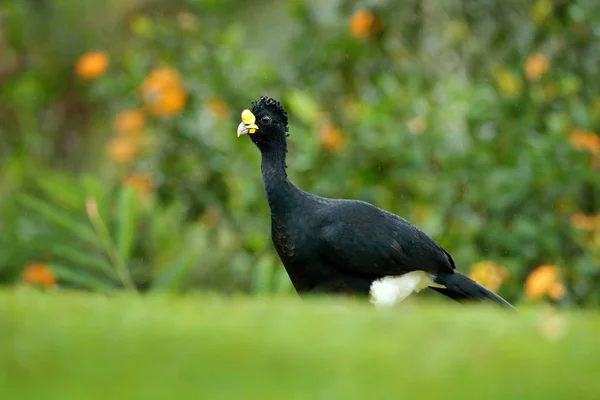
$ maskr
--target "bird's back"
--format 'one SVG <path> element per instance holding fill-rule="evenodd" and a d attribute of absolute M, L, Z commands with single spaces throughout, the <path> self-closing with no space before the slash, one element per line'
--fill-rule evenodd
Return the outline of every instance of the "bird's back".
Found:
<path fill-rule="evenodd" d="M 329 236 L 328 242 L 336 244 L 341 248 L 346 247 L 353 248 L 353 256 L 364 256 L 367 263 L 367 258 L 373 256 L 375 249 L 383 251 L 391 246 L 396 248 L 403 256 L 403 261 L 409 269 L 418 267 L 435 272 L 446 272 L 454 270 L 454 264 L 451 258 L 434 240 L 421 230 L 406 220 L 394 214 L 366 202 L 354 200 L 336 200 L 325 213 L 327 222 L 325 226 L 325 236 Z"/>

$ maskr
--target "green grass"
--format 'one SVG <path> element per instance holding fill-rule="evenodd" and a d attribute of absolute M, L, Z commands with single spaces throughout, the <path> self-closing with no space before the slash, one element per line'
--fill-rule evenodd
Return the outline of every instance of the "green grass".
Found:
<path fill-rule="evenodd" d="M 367 305 L 344 300 L 318 299 L 303 302 L 293 298 L 227 298 L 206 296 L 176 297 L 138 297 L 123 295 L 110 298 L 80 293 L 41 293 L 31 289 L 18 288 L 0 293 L 0 392 L 3 399 L 215 399 L 423 399 L 427 398 L 486 399 L 600 399 L 600 318 L 596 313 L 584 312 L 560 315 L 565 331 L 552 340 L 543 334 L 540 325 L 553 323 L 540 311 L 528 311 L 516 314 L 482 308 L 456 306 L 450 303 L 432 304 L 411 303 L 394 310 L 376 310 Z"/>

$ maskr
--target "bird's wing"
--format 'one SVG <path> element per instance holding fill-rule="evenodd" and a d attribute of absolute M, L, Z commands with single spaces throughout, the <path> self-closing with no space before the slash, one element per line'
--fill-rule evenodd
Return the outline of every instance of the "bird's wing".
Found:
<path fill-rule="evenodd" d="M 400 217 L 375 207 L 368 203 L 356 202 L 351 203 L 341 202 L 325 211 L 321 232 L 321 238 L 324 244 L 324 256 L 331 263 L 343 269 L 349 269 L 356 273 L 375 276 L 397 275 L 416 270 L 420 270 L 434 274 L 454 272 L 454 263 L 450 255 L 431 238 L 416 227 Z"/>

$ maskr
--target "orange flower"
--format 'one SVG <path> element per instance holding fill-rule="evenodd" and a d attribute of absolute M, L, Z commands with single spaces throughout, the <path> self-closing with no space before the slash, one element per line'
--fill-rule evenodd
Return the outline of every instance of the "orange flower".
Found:
<path fill-rule="evenodd" d="M 228 118 L 230 114 L 230 109 L 227 103 L 223 99 L 216 97 L 212 97 L 207 103 L 208 108 L 209 108 L 216 118 L 220 120 L 224 120 Z"/>
<path fill-rule="evenodd" d="M 132 110 L 127 110 L 120 113 L 115 117 L 113 125 L 114 129 L 118 134 L 126 136 L 133 136 L 139 134 L 145 125 L 145 117 L 144 113 L 140 110 L 136 109 L 130 109 Z"/>
<path fill-rule="evenodd" d="M 48 287 L 53 286 L 57 284 L 57 279 L 54 274 L 46 264 L 38 263 L 30 263 L 24 270 L 22 276 L 24 281 L 31 284 L 39 285 L 44 287 Z"/>
<path fill-rule="evenodd" d="M 108 144 L 106 150 L 108 157 L 117 163 L 127 163 L 133 160 L 137 153 L 139 149 L 139 143 L 131 138 L 127 137 L 118 137 L 111 140 Z"/>
<path fill-rule="evenodd" d="M 554 300 L 558 300 L 564 297 L 565 293 L 565 287 L 563 283 L 559 282 L 555 282 L 551 287 L 549 290 L 548 294 L 550 298 Z"/>
<path fill-rule="evenodd" d="M 142 84 L 142 93 L 151 97 L 156 92 L 168 90 L 182 85 L 182 81 L 180 73 L 176 69 L 168 67 L 159 67 L 151 71 Z"/>
<path fill-rule="evenodd" d="M 525 73 L 528 80 L 533 81 L 538 81 L 544 73 L 545 74 L 549 69 L 549 63 L 547 59 L 542 53 L 536 53 L 529 56 L 525 64 Z"/>
<path fill-rule="evenodd" d="M 145 196 L 149 194 L 152 190 L 154 186 L 154 181 L 153 177 L 149 175 L 139 174 L 133 174 L 128 176 L 123 179 L 123 184 L 132 187 L 139 195 Z"/>
<path fill-rule="evenodd" d="M 75 65 L 75 72 L 80 77 L 87 80 L 92 80 L 97 78 L 103 74 L 109 66 L 110 60 L 107 54 L 101 51 L 93 51 L 83 54 L 77 61 Z"/>
<path fill-rule="evenodd" d="M 342 131 L 338 127 L 331 123 L 325 123 L 320 127 L 319 132 L 319 137 L 321 145 L 327 150 L 332 151 L 338 150 L 342 148 L 345 143 L 345 139 Z"/>
<path fill-rule="evenodd" d="M 371 11 L 364 9 L 355 12 L 350 20 L 350 30 L 353 36 L 357 39 L 361 40 L 365 40 L 369 38 L 372 33 L 377 32 L 381 30 L 383 26 L 381 21 L 375 17 Z"/>
<path fill-rule="evenodd" d="M 508 272 L 505 267 L 497 265 L 493 262 L 488 260 L 484 260 L 475 264 L 471 267 L 470 278 L 493 291 L 497 291 L 508 277 Z"/>
<path fill-rule="evenodd" d="M 584 130 L 576 128 L 571 132 L 570 137 L 570 141 L 573 146 L 578 149 L 583 150 L 587 150 L 594 154 L 600 154 L 600 136 L 595 134 L 594 132 Z"/>
<path fill-rule="evenodd" d="M 574 228 L 588 231 L 592 231 L 596 226 L 600 225 L 600 216 L 595 216 L 591 215 L 589 216 L 581 213 L 577 213 L 572 215 L 571 219 L 571 223 Z"/>
<path fill-rule="evenodd" d="M 157 116 L 167 117 L 177 115 L 184 110 L 187 100 L 187 93 L 180 89 L 174 89 L 163 93 L 154 101 L 149 103 L 149 108 L 150 112 Z"/>
<path fill-rule="evenodd" d="M 142 98 L 146 104 L 150 112 L 157 116 L 173 116 L 178 114 L 184 109 L 187 102 L 187 93 L 183 87 L 180 75 L 178 71 L 172 68 L 157 68 L 151 72 L 142 84 Z"/>
<path fill-rule="evenodd" d="M 545 295 L 549 295 L 554 288 L 554 294 L 556 295 L 558 291 L 555 286 L 559 281 L 559 270 L 557 266 L 553 265 L 541 265 L 533 271 L 530 274 L 527 279 L 525 287 L 527 297 L 535 300 L 540 299 Z"/>

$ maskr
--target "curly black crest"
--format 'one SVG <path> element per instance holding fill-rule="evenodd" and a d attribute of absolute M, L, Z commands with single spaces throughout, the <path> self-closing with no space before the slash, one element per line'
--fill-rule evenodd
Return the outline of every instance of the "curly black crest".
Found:
<path fill-rule="evenodd" d="M 251 104 L 251 111 L 255 114 L 258 108 L 265 107 L 271 107 L 275 109 L 280 116 L 286 128 L 288 124 L 288 115 L 281 103 L 274 99 L 267 96 L 261 96 L 259 99 Z"/>

